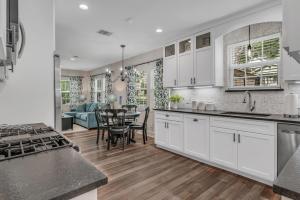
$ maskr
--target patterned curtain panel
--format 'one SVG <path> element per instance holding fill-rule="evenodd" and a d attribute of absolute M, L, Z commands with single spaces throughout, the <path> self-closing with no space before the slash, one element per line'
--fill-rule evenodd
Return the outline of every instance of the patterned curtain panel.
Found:
<path fill-rule="evenodd" d="M 168 106 L 168 89 L 163 88 L 163 59 L 157 60 L 154 72 L 154 94 L 155 104 L 155 108 L 163 108 Z"/>
<path fill-rule="evenodd" d="M 130 66 L 126 67 L 126 69 L 128 78 L 127 87 L 127 104 L 135 105 L 137 104 L 136 97 L 136 73 L 133 66 Z"/>
<path fill-rule="evenodd" d="M 96 96 L 95 87 L 95 76 L 91 76 L 90 79 L 90 92 L 91 102 L 94 102 L 95 100 L 95 94 Z"/>
<path fill-rule="evenodd" d="M 112 94 L 112 83 L 111 74 L 108 74 L 108 72 L 105 76 L 105 103 L 108 103 L 108 99 L 107 101 L 108 96 Z"/>
<path fill-rule="evenodd" d="M 71 106 L 76 105 L 79 103 L 80 95 L 82 95 L 82 77 L 78 76 L 71 76 L 70 78 L 69 76 L 70 84 L 70 104 Z"/>

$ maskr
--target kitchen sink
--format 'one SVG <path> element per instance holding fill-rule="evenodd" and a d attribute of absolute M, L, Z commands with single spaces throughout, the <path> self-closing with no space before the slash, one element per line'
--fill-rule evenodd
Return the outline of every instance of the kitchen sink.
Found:
<path fill-rule="evenodd" d="M 241 112 L 224 112 L 220 114 L 233 115 L 238 115 L 251 116 L 266 117 L 270 116 L 270 114 L 253 113 Z"/>

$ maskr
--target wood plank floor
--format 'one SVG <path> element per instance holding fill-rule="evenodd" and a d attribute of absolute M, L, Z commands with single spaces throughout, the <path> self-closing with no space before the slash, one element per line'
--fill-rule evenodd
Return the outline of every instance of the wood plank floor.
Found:
<path fill-rule="evenodd" d="M 137 143 L 126 146 L 124 153 L 120 146 L 114 147 L 109 151 L 106 150 L 106 146 L 103 141 L 97 146 L 96 143 L 96 131 L 92 130 L 86 132 L 66 134 L 67 137 L 80 146 L 82 154 L 86 159 L 90 161 L 100 170 L 108 176 L 109 183 L 98 190 L 98 200 L 142 200 L 146 199 L 153 200 L 167 199 L 174 200 L 191 200 L 195 199 L 199 200 L 224 199 L 246 200 L 251 199 L 255 200 L 259 199 L 264 200 L 270 199 L 275 200 L 279 200 L 280 196 L 273 193 L 272 188 L 251 180 L 192 160 L 160 149 L 155 147 L 153 140 L 150 137 L 147 145 L 143 145 L 141 136 L 137 134 Z"/>

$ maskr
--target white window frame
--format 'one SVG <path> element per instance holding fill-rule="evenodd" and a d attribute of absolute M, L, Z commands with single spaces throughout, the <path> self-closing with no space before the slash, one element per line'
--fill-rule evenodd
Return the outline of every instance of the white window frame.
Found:
<path fill-rule="evenodd" d="M 102 93 L 104 95 L 101 95 L 101 102 L 105 102 L 105 77 L 98 77 L 100 78 L 95 78 L 94 83 L 94 95 L 95 93 L 94 97 L 94 101 L 97 102 L 98 102 L 97 95 L 98 93 Z M 102 83 L 102 87 L 98 87 L 98 81 L 99 79 Z"/>
<path fill-rule="evenodd" d="M 267 89 L 265 90 L 272 89 L 277 89 L 281 88 L 280 86 L 281 82 L 280 77 L 281 77 L 282 51 L 281 53 L 282 41 L 281 34 L 279 33 L 261 37 L 250 40 L 251 43 L 255 43 L 255 42 L 267 40 L 277 38 L 279 38 L 279 48 L 280 58 L 269 61 L 265 61 L 257 62 L 242 64 L 232 64 L 232 56 L 231 58 L 232 49 L 237 48 L 235 47 L 241 46 L 248 45 L 250 41 L 245 41 L 233 44 L 228 46 L 227 49 L 227 60 L 228 78 L 229 88 L 227 89 L 234 90 L 249 90 L 254 89 L 252 90 L 259 89 Z M 261 67 L 267 65 L 271 65 L 273 64 L 277 64 L 278 66 L 278 82 L 277 86 L 234 86 L 234 69 L 242 69 L 250 67 Z M 248 58 L 247 52 L 246 51 L 246 61 Z M 245 73 L 245 78 L 247 78 L 246 74 Z M 263 48 L 262 51 L 263 53 Z M 261 77 L 262 79 L 262 74 Z"/>
<path fill-rule="evenodd" d="M 63 105 L 65 105 L 70 104 L 71 100 L 70 93 L 72 92 L 69 90 L 63 90 L 65 91 L 61 90 L 61 100 Z M 67 103 L 63 104 L 63 95 L 62 94 L 65 93 L 69 93 L 69 101 Z M 63 82 L 68 82 L 69 86 L 70 89 L 70 80 L 64 79 L 63 78 L 60 82 L 60 84 Z"/>
<path fill-rule="evenodd" d="M 150 99 L 149 94 L 149 90 L 150 92 L 149 87 L 149 73 L 146 71 L 142 69 L 137 69 L 137 71 L 143 72 L 145 76 L 144 77 L 146 80 L 146 86 L 148 87 L 142 89 L 146 89 L 147 94 L 146 97 L 146 104 L 138 104 L 138 103 L 137 101 L 137 105 L 140 109 L 141 108 L 145 107 L 149 105 L 149 97 Z M 139 90 L 139 92 L 140 91 L 141 91 L 143 90 Z M 135 90 L 138 91 L 138 90 L 138 89 Z"/>

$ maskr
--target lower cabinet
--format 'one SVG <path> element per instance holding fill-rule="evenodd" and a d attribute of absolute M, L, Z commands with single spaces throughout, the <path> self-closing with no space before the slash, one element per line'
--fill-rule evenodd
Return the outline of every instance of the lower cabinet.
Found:
<path fill-rule="evenodd" d="M 185 115 L 184 118 L 184 153 L 197 157 L 202 159 L 209 160 L 209 117 L 205 116 Z"/>
<path fill-rule="evenodd" d="M 156 119 L 155 122 L 155 143 L 162 146 L 178 151 L 183 151 L 183 135 L 184 131 L 183 128 L 183 124 L 182 122 L 172 121 L 160 119 Z"/>
<path fill-rule="evenodd" d="M 275 176 L 275 167 L 274 140 L 274 136 L 272 136 L 254 133 L 213 127 L 210 134 L 211 138 L 210 146 L 211 156 L 211 161 L 221 165 L 227 167 L 234 169 L 238 169 L 240 171 L 266 180 L 273 181 Z"/>
<path fill-rule="evenodd" d="M 169 147 L 177 151 L 183 151 L 183 134 L 184 136 L 183 123 L 181 122 L 169 121 L 167 122 L 167 126 L 169 137 Z"/>
<path fill-rule="evenodd" d="M 169 132 L 167 128 L 167 122 L 166 120 L 162 120 L 159 119 L 155 120 L 155 143 L 159 145 L 166 146 L 168 146 L 169 142 Z"/>
<path fill-rule="evenodd" d="M 236 131 L 228 129 L 225 129 L 213 127 L 211 128 L 210 137 L 210 146 L 211 158 L 210 156 L 211 161 L 224 166 L 227 167 L 235 169 L 237 168 L 237 154 Z"/>
<path fill-rule="evenodd" d="M 274 140 L 274 136 L 265 135 L 246 132 L 239 131 L 238 134 L 239 138 L 238 143 L 238 169 L 243 172 L 256 176 L 269 180 L 273 181 L 275 174 L 275 170 L 274 166 L 275 166 Z"/>
<path fill-rule="evenodd" d="M 155 144 L 177 152 L 215 164 L 226 167 L 226 168 L 255 177 L 255 179 L 264 180 L 270 183 L 275 180 L 276 174 L 276 150 L 275 146 L 276 136 L 276 124 L 272 122 L 226 118 L 221 118 L 203 115 L 187 114 L 182 115 L 166 112 L 156 113 L 155 124 Z"/>

